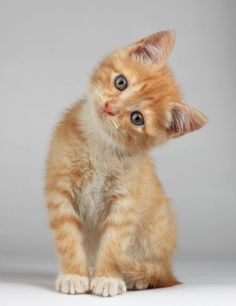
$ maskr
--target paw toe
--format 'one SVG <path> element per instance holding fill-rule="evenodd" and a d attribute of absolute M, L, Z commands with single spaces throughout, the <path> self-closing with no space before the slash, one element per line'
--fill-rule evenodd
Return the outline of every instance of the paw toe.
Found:
<path fill-rule="evenodd" d="M 63 293 L 68 294 L 81 294 L 87 292 L 89 289 L 89 281 L 88 277 L 83 276 L 66 274 L 63 274 L 59 276 L 56 282 L 56 290 Z"/>
<path fill-rule="evenodd" d="M 148 283 L 143 281 L 129 281 L 128 280 L 127 285 L 128 290 L 143 290 L 148 288 Z"/>
<path fill-rule="evenodd" d="M 123 280 L 118 278 L 108 277 L 96 277 L 94 278 L 93 278 L 90 285 L 90 289 L 92 292 L 94 294 L 106 297 L 109 296 L 113 296 L 124 293 L 126 290 L 126 286 Z"/>

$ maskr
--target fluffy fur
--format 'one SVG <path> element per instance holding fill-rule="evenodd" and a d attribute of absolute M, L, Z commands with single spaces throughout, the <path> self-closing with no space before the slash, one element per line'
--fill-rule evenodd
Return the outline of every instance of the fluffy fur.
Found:
<path fill-rule="evenodd" d="M 174 32 L 165 31 L 156 33 L 129 46 L 116 51 L 104 59 L 91 76 L 90 87 L 85 99 L 81 100 L 68 110 L 56 128 L 52 141 L 47 164 L 45 192 L 48 206 L 51 227 L 59 259 L 60 273 L 56 286 L 58 290 L 64 293 L 77 294 L 89 291 L 100 296 L 111 296 L 122 293 L 129 289 L 144 289 L 150 287 L 161 287 L 170 286 L 180 283 L 172 273 L 171 261 L 175 251 L 177 241 L 175 219 L 171 211 L 169 200 L 163 190 L 148 154 L 150 148 L 164 144 L 170 139 L 198 129 L 206 123 L 206 116 L 183 103 L 180 92 L 166 62 L 174 44 Z M 114 78 L 120 74 L 125 75 L 129 86 L 120 92 L 114 85 Z M 144 118 L 144 125 L 138 126 L 131 123 L 130 114 L 135 111 L 140 111 Z M 93 267 L 93 272 L 89 271 L 89 267 Z"/>

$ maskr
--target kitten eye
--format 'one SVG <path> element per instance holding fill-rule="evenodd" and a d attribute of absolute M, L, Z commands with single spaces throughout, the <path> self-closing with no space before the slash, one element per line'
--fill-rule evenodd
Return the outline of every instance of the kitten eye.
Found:
<path fill-rule="evenodd" d="M 132 112 L 130 118 L 132 123 L 135 125 L 139 126 L 144 125 L 144 119 L 142 114 L 140 113 L 142 112 L 136 111 L 134 112 Z"/>
<path fill-rule="evenodd" d="M 115 78 L 114 83 L 115 87 L 120 91 L 122 91 L 126 89 L 128 85 L 127 79 L 122 75 L 119 75 Z"/>

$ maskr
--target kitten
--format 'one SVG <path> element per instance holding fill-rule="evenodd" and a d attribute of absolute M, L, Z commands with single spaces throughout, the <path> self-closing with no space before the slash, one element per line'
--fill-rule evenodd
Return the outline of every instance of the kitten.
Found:
<path fill-rule="evenodd" d="M 208 121 L 204 115 L 183 103 L 179 89 L 166 63 L 174 44 L 174 32 L 164 31 L 152 35 L 129 46 L 116 51 L 104 59 L 92 75 L 89 89 L 86 97 L 69 109 L 55 130 L 47 162 L 46 184 L 45 190 L 52 230 L 59 259 L 60 273 L 56 283 L 57 290 L 69 294 L 79 294 L 88 292 L 103 296 L 112 296 L 123 293 L 128 289 L 140 289 L 170 286 L 180 283 L 172 273 L 171 261 L 176 248 L 176 232 L 175 219 L 171 211 L 170 204 L 155 173 L 154 166 L 148 154 L 150 148 L 164 144 L 170 139 L 197 130 Z M 89 266 L 94 266 L 94 272 L 89 271 Z"/>

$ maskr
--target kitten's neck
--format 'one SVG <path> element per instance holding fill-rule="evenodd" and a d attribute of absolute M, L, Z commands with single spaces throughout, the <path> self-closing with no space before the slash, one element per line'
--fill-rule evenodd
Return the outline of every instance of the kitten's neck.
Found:
<path fill-rule="evenodd" d="M 79 117 L 81 128 L 85 137 L 89 147 L 96 151 L 104 154 L 108 153 L 110 157 L 114 156 L 118 156 L 120 158 L 125 157 L 129 157 L 135 153 L 129 152 L 126 148 L 122 147 L 116 143 L 111 139 L 109 135 L 107 135 L 100 125 L 99 121 L 98 116 L 92 102 L 86 99 L 83 104 Z"/>

